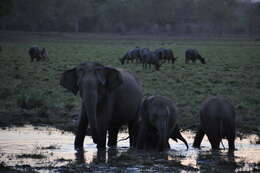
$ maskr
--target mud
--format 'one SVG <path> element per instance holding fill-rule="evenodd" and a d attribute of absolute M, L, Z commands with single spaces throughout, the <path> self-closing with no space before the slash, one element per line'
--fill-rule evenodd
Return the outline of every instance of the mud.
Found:
<path fill-rule="evenodd" d="M 23 127 L 9 128 L 0 130 L 0 172 L 40 172 L 44 173 L 55 172 L 174 172 L 199 172 L 203 171 L 218 172 L 260 172 L 260 144 L 256 144 L 259 139 L 256 135 L 246 136 L 244 139 L 236 138 L 236 146 L 237 150 L 233 153 L 228 153 L 227 149 L 228 145 L 226 140 L 223 140 L 225 148 L 218 152 L 212 152 L 209 143 L 205 137 L 202 144 L 202 148 L 199 150 L 192 147 L 193 138 L 195 134 L 189 131 L 183 133 L 190 147 L 188 151 L 183 143 L 170 140 L 171 150 L 162 153 L 154 152 L 147 152 L 137 151 L 129 148 L 129 140 L 119 141 L 117 149 L 107 149 L 103 151 L 97 151 L 96 146 L 92 141 L 91 137 L 86 136 L 84 145 L 85 151 L 77 153 L 73 148 L 74 134 L 62 131 L 49 127 L 41 127 L 25 126 Z M 126 133 L 120 133 L 118 139 L 123 139 L 129 135 Z"/>

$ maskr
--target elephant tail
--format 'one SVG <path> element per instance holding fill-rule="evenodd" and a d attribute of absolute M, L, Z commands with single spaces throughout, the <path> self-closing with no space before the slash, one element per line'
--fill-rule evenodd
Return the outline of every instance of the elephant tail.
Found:
<path fill-rule="evenodd" d="M 223 120 L 220 120 L 220 133 L 219 131 L 220 135 L 219 133 L 220 137 L 220 140 L 221 144 L 225 151 L 225 147 L 222 141 L 222 136 L 223 124 Z"/>

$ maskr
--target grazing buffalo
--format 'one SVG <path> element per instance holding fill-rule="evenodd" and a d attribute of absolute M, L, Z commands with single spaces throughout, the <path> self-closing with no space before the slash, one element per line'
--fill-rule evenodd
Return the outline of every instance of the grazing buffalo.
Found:
<path fill-rule="evenodd" d="M 190 62 L 188 61 L 193 61 L 191 62 L 195 63 L 197 59 L 201 61 L 200 62 L 203 64 L 206 64 L 205 58 L 201 56 L 197 50 L 195 49 L 187 49 L 185 52 L 185 62 L 186 64 Z"/>

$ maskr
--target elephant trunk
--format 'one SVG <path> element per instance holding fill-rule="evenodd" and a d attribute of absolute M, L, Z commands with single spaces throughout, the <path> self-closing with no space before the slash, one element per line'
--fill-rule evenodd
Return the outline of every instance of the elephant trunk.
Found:
<path fill-rule="evenodd" d="M 159 138 L 158 147 L 159 151 L 165 151 L 163 150 L 167 149 L 168 141 L 168 135 L 167 131 L 168 133 L 167 123 L 166 121 L 162 121 L 160 124 L 158 130 L 159 128 Z"/>
<path fill-rule="evenodd" d="M 94 92 L 90 92 L 86 94 L 85 93 L 84 103 L 87 110 L 86 110 L 88 118 L 89 121 L 92 134 L 93 142 L 97 144 L 100 138 L 98 137 L 100 136 L 98 130 L 96 111 L 97 109 L 97 94 Z"/>

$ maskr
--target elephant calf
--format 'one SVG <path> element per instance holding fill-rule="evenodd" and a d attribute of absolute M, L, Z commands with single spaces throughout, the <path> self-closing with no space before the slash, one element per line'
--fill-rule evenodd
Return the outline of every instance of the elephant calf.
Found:
<path fill-rule="evenodd" d="M 169 138 L 171 138 L 175 140 L 179 139 L 184 142 L 188 149 L 188 145 L 186 141 L 182 136 L 179 130 L 177 123 L 177 117 L 178 119 L 176 107 L 173 101 L 167 97 L 161 96 L 151 96 L 146 99 L 143 102 L 140 109 L 140 117 L 141 119 L 139 123 L 139 130 L 137 142 L 137 149 L 152 150 L 163 151 L 171 148 L 168 142 Z"/>
<path fill-rule="evenodd" d="M 191 60 L 194 64 L 195 63 L 197 59 L 201 61 L 200 62 L 203 64 L 206 64 L 205 58 L 201 56 L 197 50 L 195 49 L 187 49 L 185 52 L 185 62 L 186 64 L 190 62 Z"/>
<path fill-rule="evenodd" d="M 42 49 L 42 50 L 37 46 L 32 46 L 29 50 L 28 52 L 31 58 L 31 62 L 35 61 L 33 60 L 36 59 L 36 61 L 44 60 L 48 60 L 48 54 L 45 48 Z"/>
<path fill-rule="evenodd" d="M 199 148 L 203 138 L 205 134 L 206 134 L 212 147 L 212 149 L 214 149 L 218 150 L 222 138 L 227 138 L 229 147 L 230 152 L 231 151 L 235 149 L 235 145 L 234 145 L 236 129 L 235 128 L 235 117 L 236 115 L 234 106 L 226 99 L 222 97 L 218 96 L 219 97 L 211 97 L 205 100 L 202 104 L 200 111 L 200 127 L 198 131 L 194 140 L 193 146 L 197 148 Z"/>

